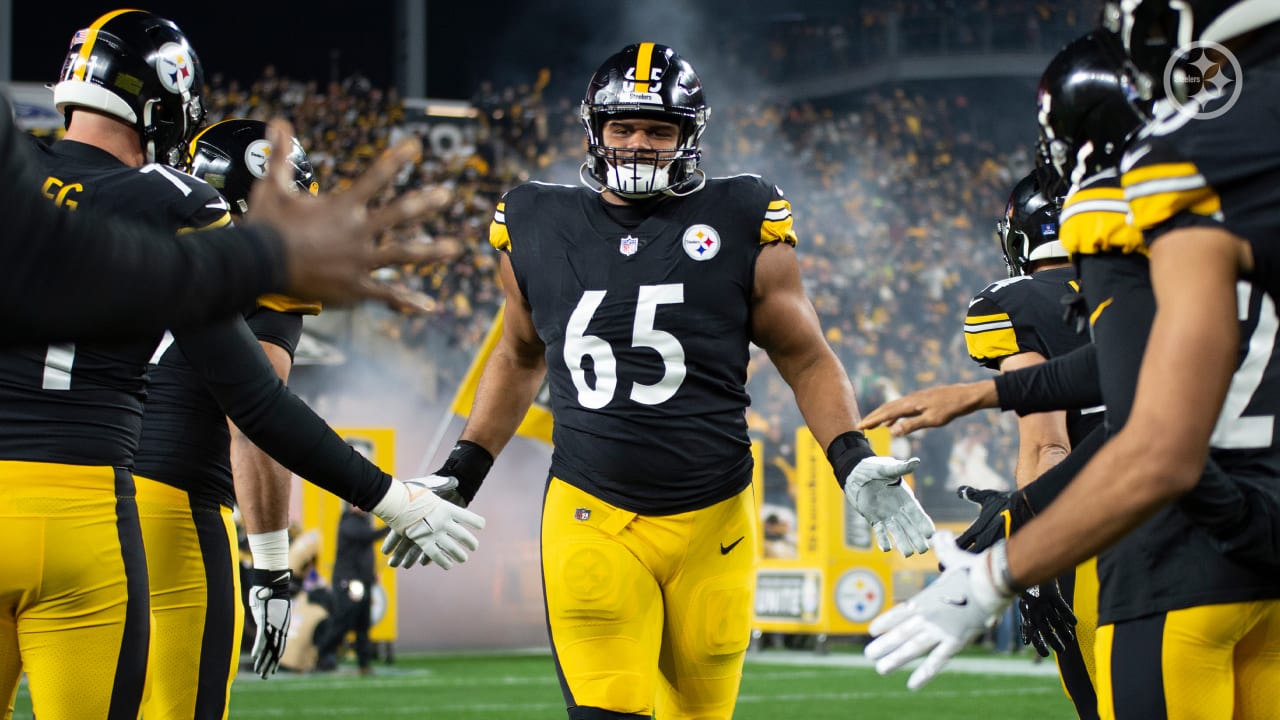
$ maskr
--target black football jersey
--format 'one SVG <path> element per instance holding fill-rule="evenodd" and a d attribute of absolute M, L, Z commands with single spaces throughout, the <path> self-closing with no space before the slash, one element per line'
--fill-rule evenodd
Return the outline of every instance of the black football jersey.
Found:
<path fill-rule="evenodd" d="M 235 498 L 230 455 L 230 436 L 225 413 L 208 388 L 204 377 L 187 359 L 171 335 L 167 336 L 153 357 L 139 444 L 135 461 L 136 471 L 141 475 L 177 488 L 200 500 L 231 506 Z M 246 322 L 258 340 L 273 343 L 293 354 L 301 334 L 304 314 L 313 314 L 318 305 L 287 300 L 282 296 L 267 296 L 246 317 Z"/>
<path fill-rule="evenodd" d="M 1280 132 L 1280 60 L 1248 57 L 1265 49 L 1260 44 L 1240 55 L 1246 79 L 1233 106 L 1211 119 L 1200 119 L 1163 107 L 1126 152 L 1119 173 L 1131 221 L 1149 247 L 1172 229 L 1193 226 L 1220 227 L 1249 242 L 1256 266 L 1249 282 L 1238 283 L 1237 305 L 1241 326 L 1239 361 L 1211 439 L 1210 456 L 1229 474 L 1247 481 L 1276 482 L 1280 475 L 1280 449 L 1275 448 L 1275 417 L 1280 411 L 1280 372 L 1274 350 L 1278 326 L 1274 301 L 1280 285 Z M 1101 619 L 1115 621 L 1188 606 L 1280 597 L 1280 579 L 1239 566 L 1212 549 L 1205 536 L 1174 506 L 1163 510 L 1099 558 Z M 1232 96 L 1229 92 L 1205 110 L 1223 109 Z M 1275 37 L 1266 43 L 1275 50 Z"/>
<path fill-rule="evenodd" d="M 161 337 L 157 336 L 116 343 L 69 343 L 11 348 L 0 352 L 0 459 L 129 467 L 136 447 L 145 392 L 147 363 Z M 138 168 L 126 166 L 109 153 L 90 145 L 65 140 L 48 147 L 41 146 L 37 155 L 46 176 L 42 189 L 48 199 L 71 212 L 86 207 L 174 232 L 217 227 L 231 222 L 227 204 L 216 191 L 202 181 L 156 163 Z"/>
<path fill-rule="evenodd" d="M 596 193 L 576 187 L 529 183 L 511 190 L 497 207 L 490 243 L 508 253 L 520 288 L 530 306 L 537 333 L 546 346 L 548 383 L 555 424 L 551 474 L 625 509 L 648 514 L 672 514 L 709 506 L 742 491 L 750 482 L 752 465 L 745 413 L 750 398 L 745 390 L 755 261 L 764 244 L 794 241 L 790 205 L 778 189 L 754 175 L 710 180 L 691 196 L 665 198 L 643 209 L 608 207 Z"/>
<path fill-rule="evenodd" d="M 964 334 L 970 358 L 984 366 L 997 371 L 1003 358 L 1027 352 L 1035 352 L 1048 359 L 1064 355 L 1087 343 L 1088 336 L 1077 332 L 1064 318 L 1063 297 L 1079 290 L 1074 267 L 1049 269 L 992 283 L 971 300 L 965 317 Z M 1067 416 L 1068 435 L 1073 446 L 1079 443 L 1103 418 L 1102 407 L 1072 411 Z"/>

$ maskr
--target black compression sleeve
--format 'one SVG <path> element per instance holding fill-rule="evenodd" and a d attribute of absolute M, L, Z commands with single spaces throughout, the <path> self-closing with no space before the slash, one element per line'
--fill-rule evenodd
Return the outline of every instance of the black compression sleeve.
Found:
<path fill-rule="evenodd" d="M 227 228 L 181 237 L 125 222 L 108 221 L 88 210 L 70 212 L 59 209 L 38 193 L 42 180 L 30 155 L 29 141 L 14 127 L 8 102 L 0 95 L 0 215 L 6 223 L 0 241 L 0 317 L 4 317 L 5 343 L 142 336 L 212 320 L 249 306 L 258 295 L 283 288 L 286 279 L 283 244 L 275 232 L 261 228 Z"/>
<path fill-rule="evenodd" d="M 1040 513 L 1050 504 L 1080 471 L 1104 443 L 1106 439 L 1105 426 L 1100 424 L 1080 441 L 1064 459 L 1021 490 L 1034 513 Z"/>
<path fill-rule="evenodd" d="M 186 359 L 205 379 L 206 385 L 224 411 L 245 435 L 276 461 L 313 484 L 366 510 L 373 508 L 389 488 L 392 478 L 351 447 L 300 399 L 289 390 L 274 372 L 265 354 L 241 316 L 193 330 L 176 332 L 175 340 Z"/>
<path fill-rule="evenodd" d="M 285 350 L 293 359 L 301 335 L 304 322 L 302 315 L 290 312 L 281 312 L 265 308 L 258 308 L 246 317 L 246 321 L 256 338 L 261 341 L 273 344 Z"/>
<path fill-rule="evenodd" d="M 1013 410 L 1020 415 L 1059 410 L 1085 409 L 1103 404 L 1095 345 L 1089 343 L 1069 353 L 1032 366 L 1001 374 L 994 378 L 1000 409 Z"/>

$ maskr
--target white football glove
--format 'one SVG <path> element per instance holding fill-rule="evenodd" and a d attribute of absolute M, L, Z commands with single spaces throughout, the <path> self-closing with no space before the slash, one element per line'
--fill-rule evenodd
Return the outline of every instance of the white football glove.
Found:
<path fill-rule="evenodd" d="M 438 497 L 432 489 L 434 475 L 402 482 L 394 479 L 386 495 L 373 510 L 374 514 L 388 524 L 392 529 L 382 546 L 382 551 L 390 556 L 388 564 L 392 567 L 409 567 L 420 558 L 434 562 L 446 570 L 468 560 L 468 550 L 473 551 L 478 548 L 478 540 L 471 530 L 484 529 L 485 518 Z M 436 478 L 436 480 L 454 480 L 451 478 Z"/>
<path fill-rule="evenodd" d="M 958 548 L 953 533 L 943 530 L 933 540 L 934 551 L 945 570 L 934 582 L 908 601 L 895 606 L 872 621 L 869 632 L 877 638 L 865 647 L 864 654 L 875 663 L 877 672 L 884 675 L 927 653 L 927 659 L 909 676 L 907 688 L 916 690 L 931 680 L 953 656 L 994 624 L 1017 595 L 1007 581 L 1007 562 L 1003 540 L 980 554 L 973 554 Z"/>
<path fill-rule="evenodd" d="M 903 480 L 903 476 L 913 471 L 920 461 L 918 457 L 903 461 L 888 457 L 872 456 L 861 460 L 847 477 L 844 489 L 848 501 L 871 525 L 880 549 L 888 553 L 895 544 L 905 557 L 928 551 L 928 540 L 936 530 L 934 524 L 916 499 L 909 485 Z"/>
<path fill-rule="evenodd" d="M 264 679 L 278 669 L 286 644 L 291 621 L 290 570 L 263 570 L 255 568 L 251 571 L 252 585 L 249 592 L 249 606 L 256 628 L 255 642 L 251 651 L 254 672 Z"/>

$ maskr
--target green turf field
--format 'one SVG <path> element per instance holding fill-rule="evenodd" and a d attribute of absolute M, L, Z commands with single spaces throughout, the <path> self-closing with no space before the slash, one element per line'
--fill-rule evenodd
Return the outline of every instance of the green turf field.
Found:
<path fill-rule="evenodd" d="M 906 672 L 880 678 L 848 653 L 820 657 L 808 652 L 753 652 L 746 667 L 736 717 L 740 720 L 821 719 L 896 720 L 989 720 L 993 717 L 1068 720 L 1075 716 L 1047 662 L 1034 667 L 1028 659 L 992 660 L 976 655 L 957 661 L 982 675 L 948 671 L 917 694 L 905 690 Z M 267 681 L 242 673 L 232 690 L 231 718 L 416 718 L 561 720 L 566 716 L 549 654 L 538 653 L 399 657 L 393 665 L 376 664 L 373 677 L 360 677 L 349 663 L 334 673 L 311 675 L 278 675 Z M 14 720 L 31 720 L 30 702 L 24 685 L 20 690 Z"/>

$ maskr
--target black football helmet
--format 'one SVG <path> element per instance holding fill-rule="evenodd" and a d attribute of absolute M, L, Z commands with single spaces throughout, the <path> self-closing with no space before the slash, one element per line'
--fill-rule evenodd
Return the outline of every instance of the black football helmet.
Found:
<path fill-rule="evenodd" d="M 1038 115 L 1042 151 L 1061 179 L 1062 185 L 1044 187 L 1049 196 L 1065 194 L 1066 186 L 1105 167 L 1114 167 L 1123 153 L 1127 141 L 1149 117 L 1150 104 L 1142 101 L 1130 77 L 1123 69 L 1125 58 L 1117 37 L 1104 30 L 1095 30 L 1069 44 L 1052 59 L 1042 76 L 1037 91 Z"/>
<path fill-rule="evenodd" d="M 1186 102 L 1191 82 L 1167 82 L 1166 76 L 1177 70 L 1185 76 L 1203 75 L 1200 70 L 1191 68 L 1190 58 L 1183 57 L 1181 51 L 1193 43 L 1221 43 L 1280 20 L 1280 3 L 1273 0 L 1112 0 L 1104 6 L 1103 25 L 1118 34 L 1135 72 L 1139 90 L 1146 99 L 1159 99 L 1171 91 L 1178 102 Z M 1184 68 L 1170 68 L 1171 59 Z"/>
<path fill-rule="evenodd" d="M 272 147 L 267 138 L 267 124 L 261 121 L 244 119 L 230 119 L 213 124 L 197 134 L 190 144 L 187 172 L 206 181 L 222 194 L 237 215 L 247 212 L 249 195 L 255 181 L 266 176 Z M 289 157 L 294 171 L 294 184 L 299 191 L 315 195 L 318 189 L 312 163 L 295 137 Z"/>
<path fill-rule="evenodd" d="M 86 108 L 113 116 L 132 124 L 139 132 L 146 161 L 179 165 L 186 144 L 204 122 L 205 110 L 202 101 L 204 78 L 201 63 L 182 32 L 170 21 L 145 11 L 126 9 L 107 13 L 74 34 L 58 81 L 54 87 L 54 103 L 69 125 L 74 108 Z"/>
<path fill-rule="evenodd" d="M 997 237 L 1004 255 L 1009 276 L 1014 277 L 1029 274 L 1028 266 L 1033 262 L 1050 259 L 1065 259 L 1069 257 L 1058 237 L 1058 219 L 1061 206 L 1060 198 L 1046 194 L 1041 184 L 1042 173 L 1034 170 L 1015 185 L 1008 199 L 1003 217 L 997 223 Z"/>
<path fill-rule="evenodd" d="M 581 119 L 588 135 L 588 159 L 581 169 L 602 187 L 626 198 L 645 198 L 661 193 L 677 195 L 692 192 L 700 187 L 706 178 L 698 168 L 701 152 L 699 143 L 710 114 L 699 77 L 689 63 L 668 46 L 646 42 L 627 46 L 606 60 L 591 78 L 581 109 Z M 673 151 L 639 150 L 607 147 L 603 138 L 603 127 L 608 120 L 635 117 L 652 118 L 674 123 L 680 128 L 677 146 Z"/>

